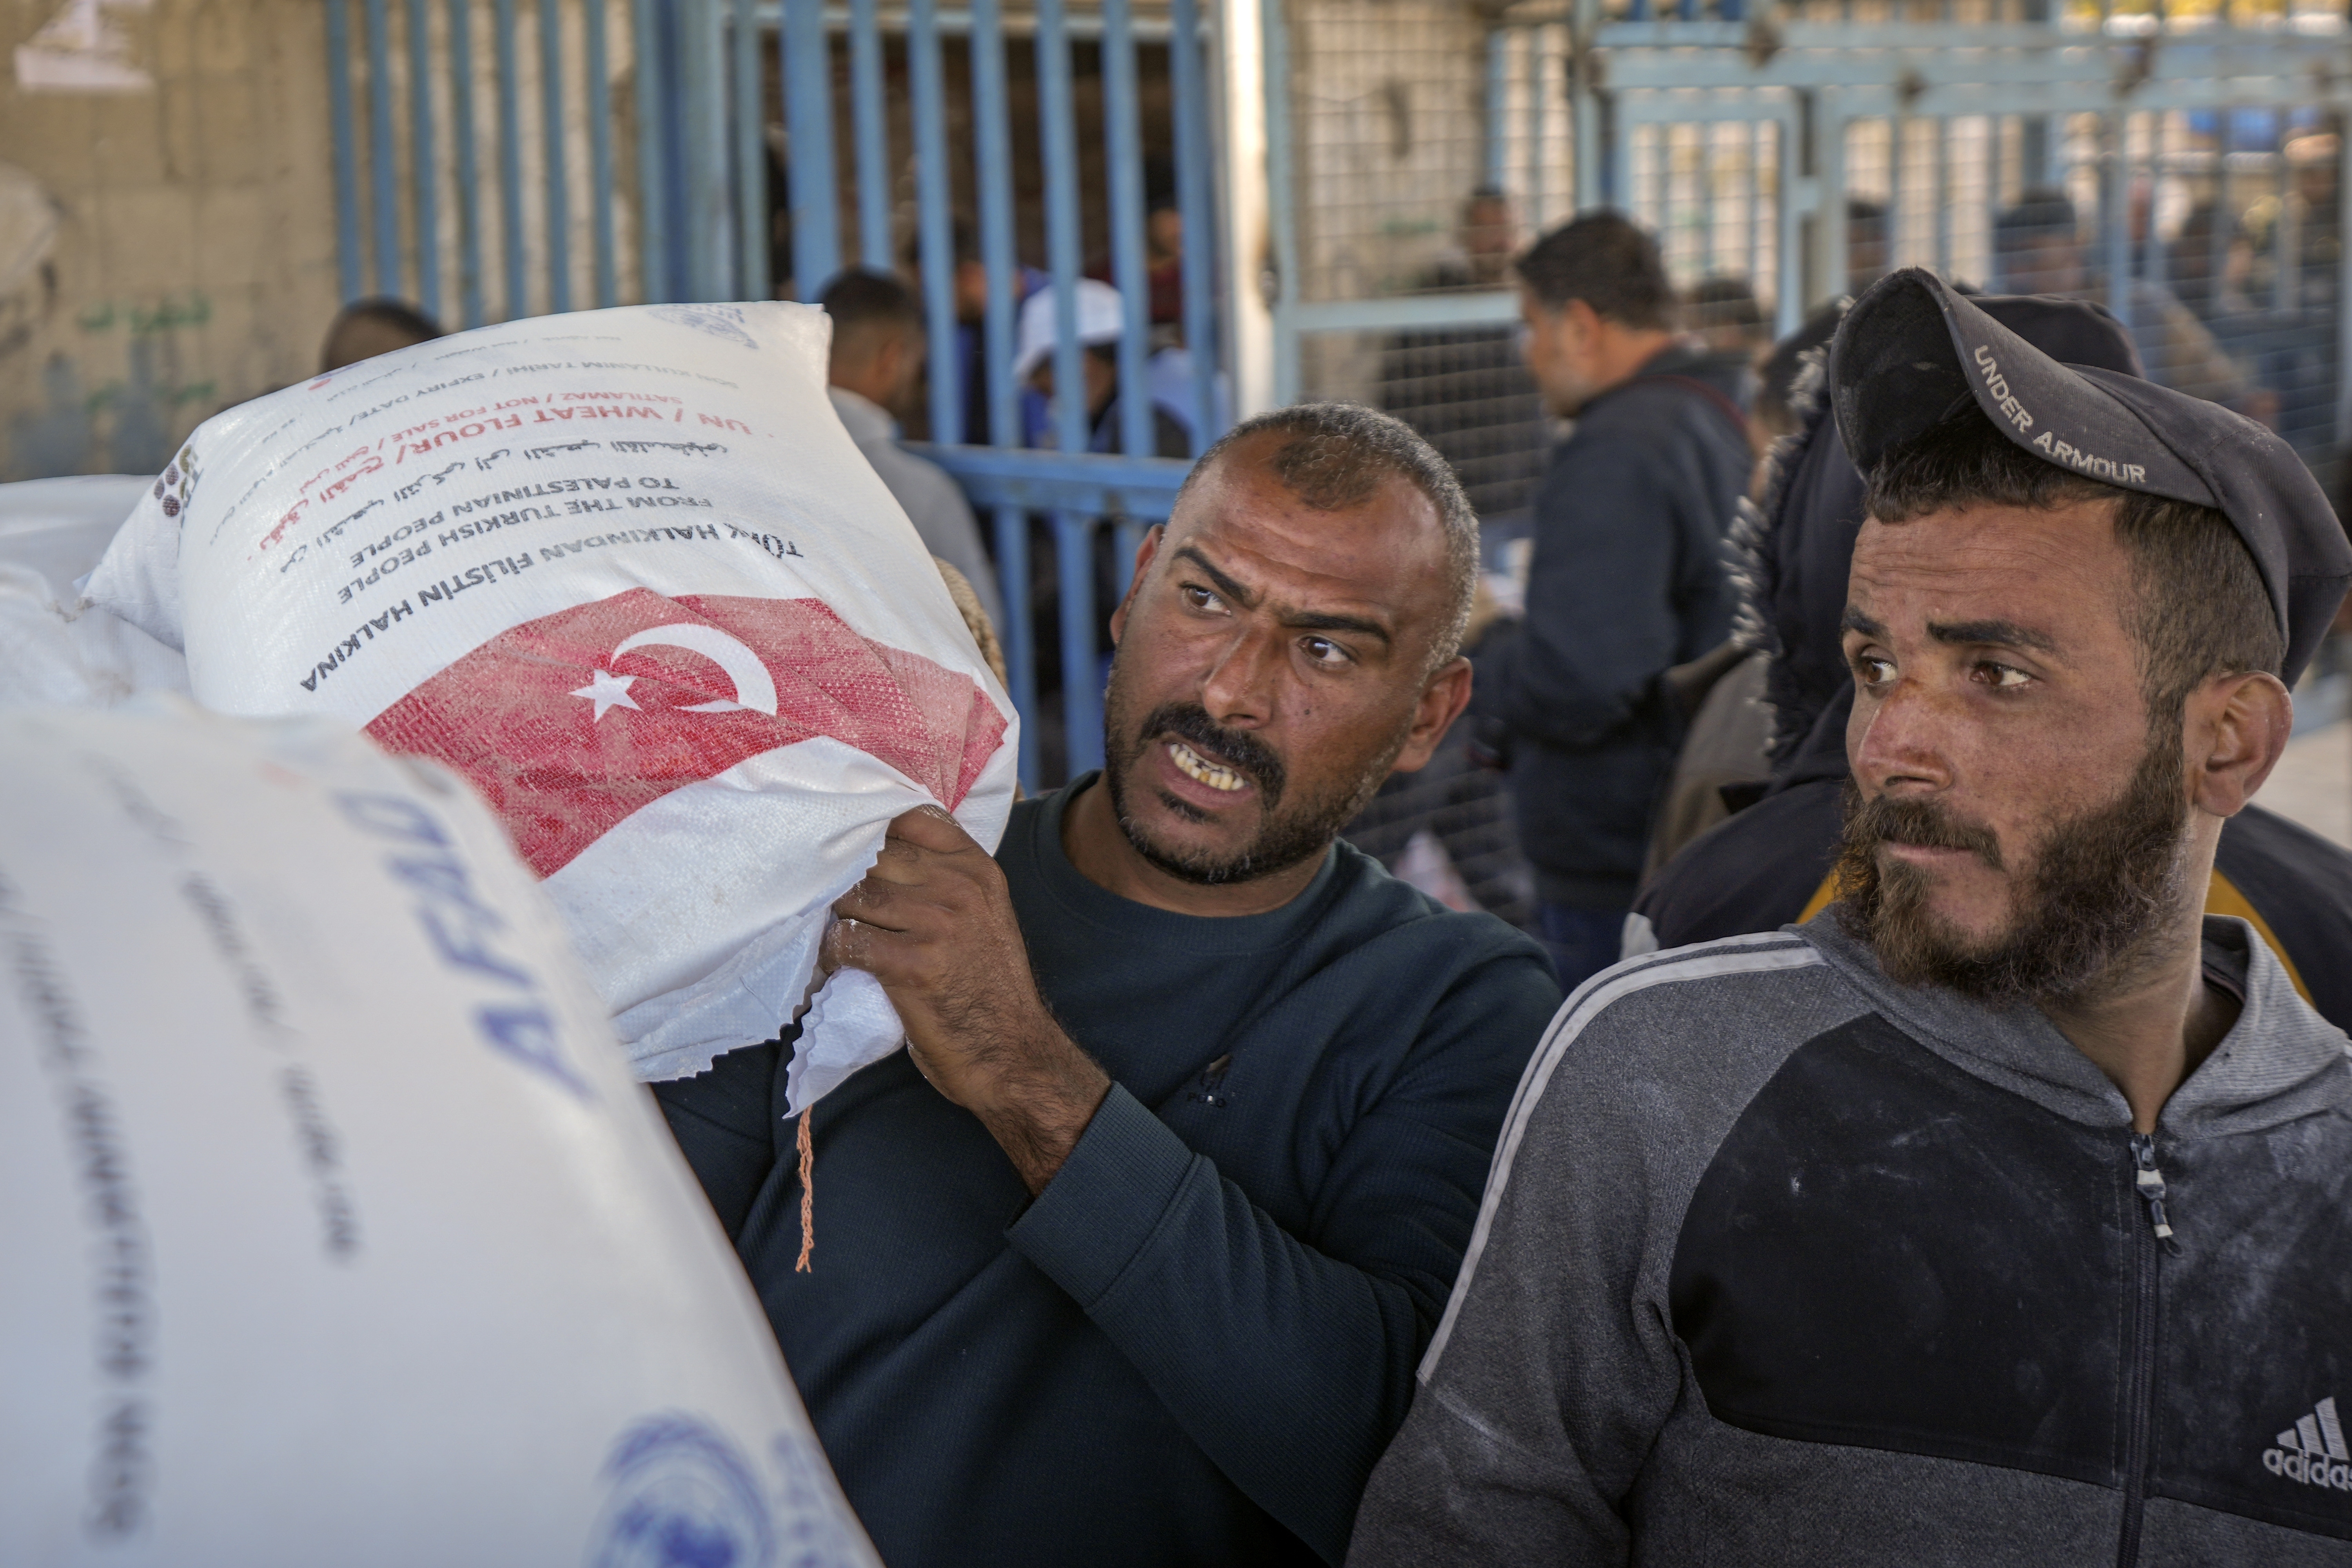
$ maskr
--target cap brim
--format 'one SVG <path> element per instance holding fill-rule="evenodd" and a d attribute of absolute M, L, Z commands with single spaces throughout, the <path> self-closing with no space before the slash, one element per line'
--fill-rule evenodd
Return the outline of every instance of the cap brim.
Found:
<path fill-rule="evenodd" d="M 1867 475 L 1887 452 L 1949 418 L 1970 400 L 2012 441 L 2046 461 L 2102 483 L 2207 506 L 2221 504 L 2201 477 L 2162 442 L 2128 404 L 2102 383 L 2112 373 L 2073 369 L 2041 352 L 1926 268 L 1909 268 L 1890 275 L 1868 290 L 1849 310 L 1832 342 L 1828 373 L 1839 432 L 1855 466 Z"/>

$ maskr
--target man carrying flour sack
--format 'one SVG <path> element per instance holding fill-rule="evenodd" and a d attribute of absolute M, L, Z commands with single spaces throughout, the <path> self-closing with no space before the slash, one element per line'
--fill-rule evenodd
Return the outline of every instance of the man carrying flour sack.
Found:
<path fill-rule="evenodd" d="M 1367 1491 L 1351 1563 L 2352 1564 L 2352 1465 L 2337 1401 L 2352 1395 L 2352 1081 L 2345 1036 L 2313 1012 L 2249 922 L 2200 913 L 2219 836 L 2278 761 L 2292 725 L 2288 689 L 2343 597 L 2352 549 L 2310 475 L 2274 435 L 2225 410 L 2116 372 L 2062 366 L 1924 270 L 1886 278 L 1853 305 L 1834 339 L 1829 371 L 1840 435 L 1871 488 L 1849 574 L 1842 648 L 1855 682 L 1840 901 L 1805 925 L 1644 956 L 1603 973 L 1562 1009 L 1519 1090 L 1459 1283 L 1423 1365 L 1414 1410 Z"/>
<path fill-rule="evenodd" d="M 783 1120 L 785 1047 L 733 1052 L 701 1078 L 658 1087 L 667 1115 L 746 1263 L 849 1498 L 895 1568 L 939 1564 L 1228 1564 L 1338 1562 L 1366 1478 L 1412 1399 L 1412 1375 L 1454 1277 L 1511 1093 L 1559 996 L 1541 951 L 1492 917 L 1448 913 L 1335 837 L 1391 771 L 1421 767 L 1468 700 L 1471 671 L 1457 651 L 1474 591 L 1476 522 L 1443 460 L 1397 420 L 1360 408 L 1306 405 L 1249 421 L 1202 458 L 1112 622 L 1118 647 L 1106 703 L 1106 770 L 1017 808 L 995 858 L 936 814 L 900 817 L 873 873 L 839 903 L 827 961 L 876 973 L 907 1025 L 910 1049 L 859 1072 L 814 1108 L 815 1250 L 804 1273 L 794 1125 Z"/>

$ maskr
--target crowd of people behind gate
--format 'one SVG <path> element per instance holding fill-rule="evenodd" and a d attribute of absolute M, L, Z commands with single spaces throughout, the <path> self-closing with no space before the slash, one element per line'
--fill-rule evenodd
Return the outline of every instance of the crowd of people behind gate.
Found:
<path fill-rule="evenodd" d="M 1247 419 L 1208 447 L 1114 600 L 1101 768 L 1021 805 L 992 857 L 939 814 L 911 814 L 838 913 L 824 962 L 874 973 L 906 1022 L 909 1051 L 861 1072 L 797 1126 L 782 1118 L 793 1032 L 656 1093 L 760 1297 L 849 1500 L 890 1563 L 2352 1562 L 2352 1467 L 2337 1413 L 2352 1308 L 2352 856 L 2253 804 L 2352 575 L 2352 542 L 2290 436 L 2323 346 L 2252 302 L 2258 244 L 2208 208 L 2171 245 L 2170 281 L 2110 286 L 2063 194 L 2032 191 L 1997 220 L 1988 292 L 1889 263 L 1885 209 L 1849 209 L 1853 293 L 1773 344 L 1751 289 L 1717 278 L 1678 298 L 1654 240 L 1620 214 L 1589 213 L 1514 250 L 1506 200 L 1481 190 L 1464 207 L 1465 265 L 1429 285 L 1516 289 L 1518 330 L 1402 337 L 1383 349 L 1382 411 L 1312 403 Z M 954 487 L 897 441 L 927 354 L 907 280 L 851 272 L 829 286 L 835 407 L 934 552 L 992 593 L 987 550 Z M 1427 768 L 1457 809 L 1506 803 L 1530 874 L 1516 931 L 1462 878 L 1395 878 L 1351 841 L 1387 831 L 1381 861 L 1428 853 L 1381 805 Z M 1080 392 L 1093 450 L 1118 450 L 1119 300 L 1093 279 L 1076 296 L 1084 387 L 1054 386 L 1053 291 L 1024 283 L 1015 377 L 1045 399 Z M 1526 515 L 1516 605 L 1496 605 L 1479 501 L 1517 486 Z M 977 388 L 985 274 L 959 248 L 957 373 Z M 359 353 L 431 325 L 367 305 L 337 324 Z M 1160 452 L 1190 457 L 1200 437 L 1172 397 L 1151 411 Z M 1413 367 L 1443 363 L 1460 397 L 1433 397 Z M 1526 471 L 1500 430 L 1545 433 Z M 967 438 L 986 438 L 987 398 L 966 395 Z M 829 1242 L 807 1270 L 804 1213 Z"/>

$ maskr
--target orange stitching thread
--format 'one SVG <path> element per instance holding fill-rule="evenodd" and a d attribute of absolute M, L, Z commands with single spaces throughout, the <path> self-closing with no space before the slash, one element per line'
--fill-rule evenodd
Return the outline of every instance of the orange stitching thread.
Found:
<path fill-rule="evenodd" d="M 803 1190 L 800 1211 L 802 1243 L 795 1268 L 795 1272 L 813 1272 L 811 1259 L 814 1248 L 814 1215 L 813 1184 L 814 1151 L 811 1120 L 814 1108 L 813 1103 L 801 1113 L 797 1136 L 798 1173 Z"/>

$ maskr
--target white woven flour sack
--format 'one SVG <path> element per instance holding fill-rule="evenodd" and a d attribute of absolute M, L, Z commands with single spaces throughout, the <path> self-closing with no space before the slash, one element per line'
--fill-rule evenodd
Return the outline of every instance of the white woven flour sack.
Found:
<path fill-rule="evenodd" d="M 232 714 L 323 713 L 362 727 L 387 749 L 445 762 L 491 802 L 561 907 L 642 1079 L 701 1071 L 715 1053 L 771 1037 L 803 1001 L 829 907 L 872 864 L 889 818 L 928 801 L 945 806 L 992 849 L 1009 810 L 1016 761 L 1014 717 L 910 524 L 840 425 L 824 395 L 829 320 L 812 306 L 776 304 L 637 307 L 518 321 L 423 343 L 227 411 L 199 427 L 90 578 L 90 599 L 185 651 L 194 696 Z M 807 1022 L 794 1079 L 797 1105 L 900 1041 L 897 1021 L 869 976 L 838 977 Z"/>
<path fill-rule="evenodd" d="M 645 1090 L 632 1080 L 553 910 L 487 810 L 441 769 L 394 761 L 328 721 L 230 721 L 170 698 L 149 709 L 0 713 L 0 1563 L 144 1568 L 707 1563 L 869 1567 L 877 1562 L 834 1482 L 732 1252 Z"/>
<path fill-rule="evenodd" d="M 82 606 L 79 586 L 152 481 L 133 475 L 75 476 L 0 484 L 0 666 L 9 676 L 0 686 L 0 709 L 45 706 L 107 706 L 143 690 L 188 690 L 183 657 L 106 611 Z"/>

